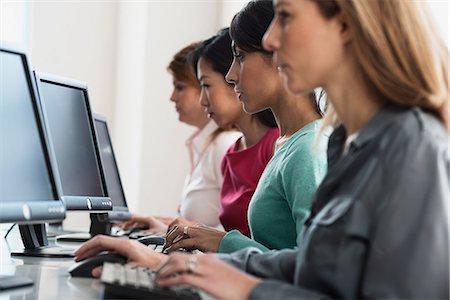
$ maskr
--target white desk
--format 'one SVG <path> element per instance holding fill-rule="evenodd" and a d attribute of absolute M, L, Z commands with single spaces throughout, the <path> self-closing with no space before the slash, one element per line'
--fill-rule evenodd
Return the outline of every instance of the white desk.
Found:
<path fill-rule="evenodd" d="M 84 278 L 72 278 L 66 270 L 75 262 L 70 258 L 46 258 L 32 257 L 12 256 L 12 261 L 14 267 L 9 266 L 9 270 L 13 270 L 15 276 L 26 277 L 34 281 L 34 285 L 28 287 L 12 289 L 0 292 L 0 300 L 26 300 L 37 299 L 41 300 L 84 299 L 103 299 L 103 286 L 98 279 Z M 11 250 L 20 249 L 22 246 L 20 235 L 16 227 L 10 234 L 7 239 L 8 244 Z M 54 240 L 49 239 L 49 244 L 54 244 Z"/>
<path fill-rule="evenodd" d="M 60 259 L 55 259 L 28 257 L 14 257 L 13 260 L 16 264 L 15 276 L 26 277 L 34 281 L 34 286 L 8 290 L 0 293 L 0 300 L 11 300 L 36 299 L 49 300 L 53 299 L 57 300 L 62 299 L 102 299 L 103 295 L 103 287 L 98 279 L 80 278 L 71 278 L 67 271 L 68 267 L 73 264 L 73 260 L 68 258 Z"/>

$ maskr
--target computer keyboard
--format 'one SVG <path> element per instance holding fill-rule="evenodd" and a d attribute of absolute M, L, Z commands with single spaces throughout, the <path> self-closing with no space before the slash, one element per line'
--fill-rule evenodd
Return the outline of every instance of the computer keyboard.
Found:
<path fill-rule="evenodd" d="M 101 282 L 105 284 L 104 299 L 200 299 L 200 295 L 193 288 L 185 287 L 173 287 L 169 289 L 164 289 L 156 287 L 154 282 L 156 274 L 153 270 L 147 268 L 132 266 L 128 264 L 109 263 L 104 263 L 101 278 Z"/>

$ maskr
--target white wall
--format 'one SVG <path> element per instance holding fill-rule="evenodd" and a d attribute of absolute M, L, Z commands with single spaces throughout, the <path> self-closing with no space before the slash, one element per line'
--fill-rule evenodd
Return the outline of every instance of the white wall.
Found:
<path fill-rule="evenodd" d="M 114 1 L 100 2 L 58 2 L 36 1 L 31 3 L 31 34 L 30 55 L 32 67 L 37 70 L 84 81 L 88 83 L 92 109 L 95 111 L 111 117 L 113 113 L 113 105 L 115 96 L 116 52 L 116 35 L 117 5 Z"/>
<path fill-rule="evenodd" d="M 130 206 L 133 210 L 142 213 L 175 216 L 183 182 L 188 170 L 188 157 L 184 142 L 194 129 L 178 122 L 174 106 L 169 100 L 172 87 L 171 78 L 166 68 L 172 57 L 178 50 L 190 43 L 208 37 L 219 29 L 218 23 L 219 3 L 214 1 L 203 2 L 181 1 L 155 1 L 136 4 L 125 2 L 120 4 L 119 22 L 120 26 L 118 50 L 117 96 L 115 120 L 116 136 L 116 145 L 121 171 Z"/>
<path fill-rule="evenodd" d="M 242 9 L 249 0 L 222 0 L 220 19 L 220 23 L 221 27 L 229 27 L 229 26 L 234 15 Z"/>

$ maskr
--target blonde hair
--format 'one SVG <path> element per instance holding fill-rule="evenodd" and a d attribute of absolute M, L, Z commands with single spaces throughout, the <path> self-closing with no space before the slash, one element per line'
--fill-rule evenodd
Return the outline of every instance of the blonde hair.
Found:
<path fill-rule="evenodd" d="M 379 0 L 364 1 L 358 0 L 314 0 L 324 17 L 331 18 L 340 14 L 352 33 L 352 42 L 361 73 L 365 77 L 366 81 L 382 101 L 394 103 L 405 107 L 418 106 L 436 116 L 446 127 L 450 132 L 449 117 L 449 51 L 433 26 L 426 9 L 421 1 Z M 333 119 L 333 116 L 327 116 L 326 119 Z M 326 112 L 330 115 L 335 112 Z"/>

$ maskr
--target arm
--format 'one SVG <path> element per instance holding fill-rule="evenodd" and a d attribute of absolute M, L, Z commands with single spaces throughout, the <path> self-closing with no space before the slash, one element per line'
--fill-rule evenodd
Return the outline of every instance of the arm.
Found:
<path fill-rule="evenodd" d="M 257 277 L 245 273 L 235 268 L 211 255 L 189 255 L 176 253 L 170 256 L 168 260 L 159 268 L 156 282 L 158 286 L 163 287 L 186 284 L 199 288 L 215 298 L 222 299 L 310 299 L 322 299 L 326 297 L 311 291 L 296 287 L 288 283 L 276 280 L 263 280 Z"/>
<path fill-rule="evenodd" d="M 231 253 L 249 247 L 253 247 L 265 252 L 269 251 L 270 249 L 266 247 L 262 244 L 244 235 L 237 230 L 233 230 L 225 234 L 220 242 L 218 250 L 219 253 Z"/>
<path fill-rule="evenodd" d="M 433 145 L 422 140 L 415 145 L 408 147 L 408 151 L 397 151 L 382 163 L 386 174 L 392 173 L 382 183 L 385 189 L 379 196 L 380 203 L 374 215 L 374 234 L 363 277 L 362 288 L 362 297 L 391 298 L 448 298 L 449 286 L 449 210 L 450 188 L 448 148 L 434 149 Z M 403 162 L 402 166 L 398 163 L 392 166 L 392 162 Z"/>
<path fill-rule="evenodd" d="M 230 146 L 237 138 L 237 133 L 233 132 L 222 132 L 206 148 L 190 180 L 190 189 L 185 195 L 185 204 L 181 208 L 181 216 L 191 221 L 220 229 L 222 229 L 218 216 L 220 204 L 220 189 L 223 181 L 221 167 L 222 160 L 227 150 Z"/>
<path fill-rule="evenodd" d="M 302 230 L 304 221 L 309 213 L 314 195 L 318 187 L 322 181 L 327 171 L 327 162 L 326 151 L 324 147 L 328 138 L 324 137 L 319 145 L 315 145 L 315 132 L 308 132 L 299 138 L 298 143 L 291 145 L 291 149 L 287 152 L 283 162 L 283 167 L 281 170 L 281 183 L 285 194 L 285 198 L 291 210 L 291 214 L 296 226 L 297 240 Z"/>

